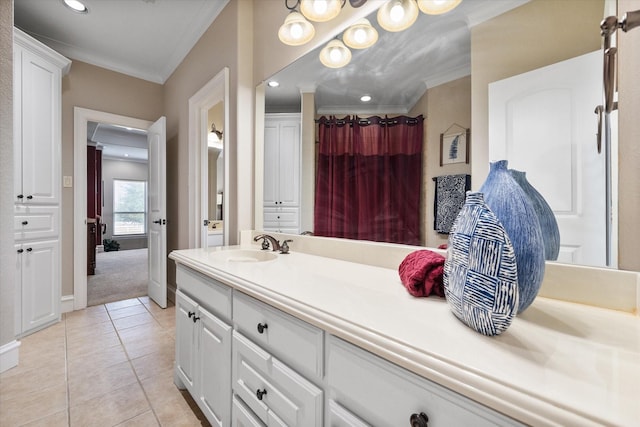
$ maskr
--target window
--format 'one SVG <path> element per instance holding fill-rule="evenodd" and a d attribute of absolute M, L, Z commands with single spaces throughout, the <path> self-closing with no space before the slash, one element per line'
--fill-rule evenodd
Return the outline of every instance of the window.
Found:
<path fill-rule="evenodd" d="M 132 235 L 145 234 L 146 230 L 146 181 L 142 181 L 122 180 L 114 179 L 113 184 L 113 214 L 114 218 L 113 235 Z"/>

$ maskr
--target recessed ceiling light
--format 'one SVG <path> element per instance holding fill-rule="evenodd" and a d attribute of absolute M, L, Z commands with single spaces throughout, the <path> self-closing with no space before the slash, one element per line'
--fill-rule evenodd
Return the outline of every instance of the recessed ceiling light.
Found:
<path fill-rule="evenodd" d="M 81 1 L 77 0 L 63 0 L 63 3 L 69 8 L 75 12 L 84 14 L 88 13 L 88 9 Z"/>
<path fill-rule="evenodd" d="M 129 154 L 125 153 L 124 155 L 125 157 L 129 157 Z"/>
<path fill-rule="evenodd" d="M 367 102 L 371 101 L 372 97 L 369 95 L 364 95 L 359 99 L 363 102 Z"/>
<path fill-rule="evenodd" d="M 280 85 L 279 82 L 275 81 L 269 81 L 268 84 L 269 87 L 278 87 Z"/>

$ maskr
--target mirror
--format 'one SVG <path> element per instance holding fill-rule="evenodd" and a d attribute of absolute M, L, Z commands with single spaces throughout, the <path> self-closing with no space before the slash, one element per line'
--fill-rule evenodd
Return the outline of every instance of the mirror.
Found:
<path fill-rule="evenodd" d="M 224 130 L 220 128 L 224 123 L 224 102 L 219 102 L 208 110 L 207 119 L 207 178 L 207 208 L 208 216 L 207 247 L 224 245 L 223 231 L 224 180 Z"/>
<path fill-rule="evenodd" d="M 379 28 L 375 14 L 369 17 L 371 24 L 378 29 L 379 41 L 373 47 L 360 51 L 352 50 L 352 63 L 341 69 L 329 69 L 322 66 L 318 58 L 321 46 L 270 78 L 281 83 L 278 88 L 264 87 L 265 112 L 269 114 L 300 112 L 302 103 L 302 151 L 315 141 L 317 126 L 310 122 L 322 115 L 425 115 L 425 127 L 421 208 L 422 228 L 421 245 L 435 247 L 447 241 L 447 235 L 433 231 L 434 177 L 452 174 L 472 174 L 473 188 L 479 188 L 487 173 L 489 159 L 488 87 L 490 83 L 599 50 L 601 46 L 599 24 L 605 13 L 605 0 L 584 1 L 506 0 L 464 0 L 457 8 L 445 15 L 433 16 L 421 14 L 411 28 L 399 33 L 389 33 Z M 454 124 L 470 129 L 471 164 L 440 165 L 440 135 Z M 312 230 L 313 218 L 313 209 L 305 204 L 303 199 L 300 206 L 302 230 Z M 302 187 L 310 188 L 304 177 L 304 171 L 315 170 L 315 155 L 303 156 L 301 168 L 303 172 Z M 364 106 L 358 99 L 365 94 L 371 95 L 372 101 Z M 314 106 L 312 115 L 308 111 L 308 104 Z M 537 173 L 528 168 L 528 177 Z M 582 194 L 586 198 L 597 196 L 590 194 Z M 587 107 L 592 114 L 595 105 Z M 594 132 L 597 118 L 593 115 Z"/>

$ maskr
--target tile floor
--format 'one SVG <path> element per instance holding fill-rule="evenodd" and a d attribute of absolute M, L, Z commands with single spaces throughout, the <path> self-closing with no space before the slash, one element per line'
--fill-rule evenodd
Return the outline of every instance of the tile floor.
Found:
<path fill-rule="evenodd" d="M 2 427 L 25 426 L 142 426 L 192 426 L 209 425 L 188 394 L 177 389 L 173 383 L 173 373 L 175 330 L 175 305 L 162 310 L 146 296 L 92 307 L 63 315 L 63 320 L 55 325 L 21 339 L 19 366 L 0 374 L 0 423 Z"/>

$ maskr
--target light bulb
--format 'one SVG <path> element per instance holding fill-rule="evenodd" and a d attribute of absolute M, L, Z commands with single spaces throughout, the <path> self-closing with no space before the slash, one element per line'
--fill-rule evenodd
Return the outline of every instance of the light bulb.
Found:
<path fill-rule="evenodd" d="M 401 3 L 398 2 L 391 8 L 389 17 L 395 22 L 401 22 L 403 18 L 405 13 L 404 9 L 401 4 Z"/>
<path fill-rule="evenodd" d="M 302 37 L 303 31 L 302 26 L 298 23 L 293 23 L 290 28 L 290 32 L 291 36 L 295 39 L 299 39 Z"/>
<path fill-rule="evenodd" d="M 326 13 L 328 8 L 327 1 L 328 0 L 315 0 L 313 7 L 314 11 L 318 14 L 322 14 Z"/>
<path fill-rule="evenodd" d="M 354 34 L 354 38 L 357 42 L 361 44 L 365 42 L 367 38 L 367 35 L 365 30 L 361 28 L 360 28 L 356 30 Z"/>
<path fill-rule="evenodd" d="M 342 56 L 341 52 L 339 48 L 334 48 L 330 50 L 330 52 L 329 56 L 332 61 L 337 63 L 338 62 L 339 62 L 342 57 Z"/>

